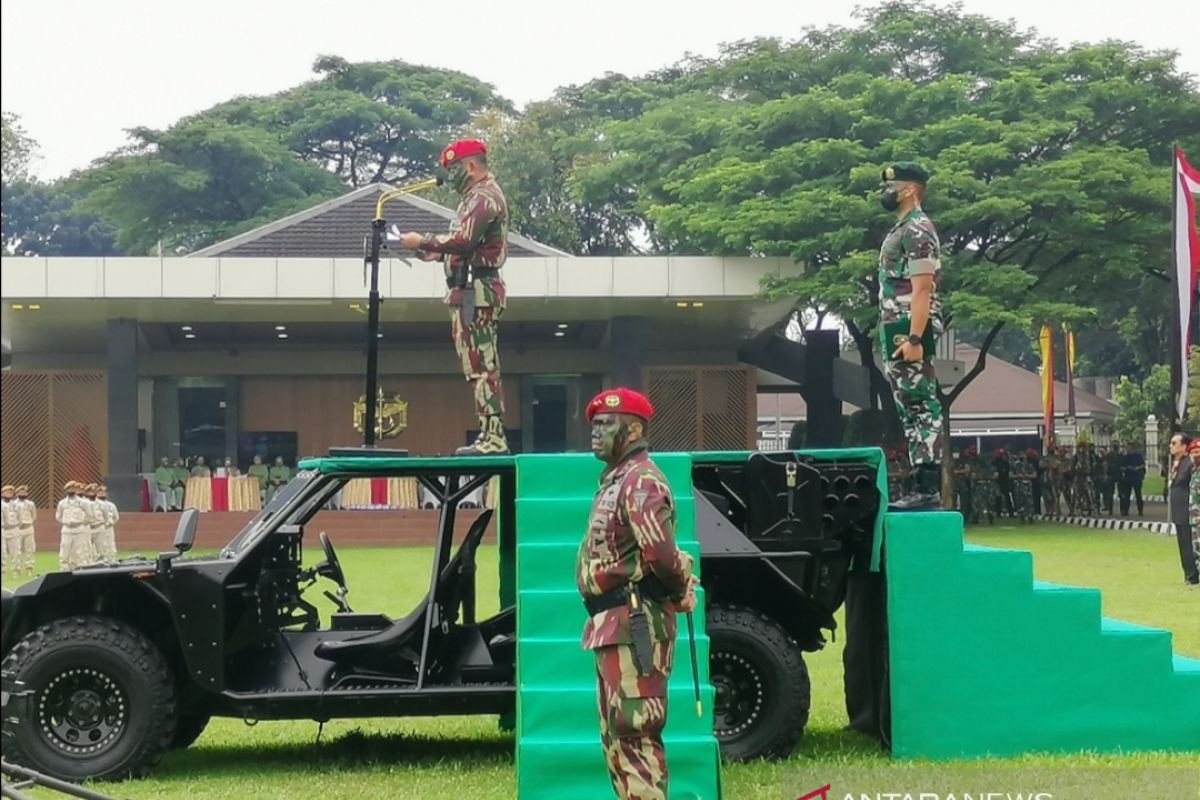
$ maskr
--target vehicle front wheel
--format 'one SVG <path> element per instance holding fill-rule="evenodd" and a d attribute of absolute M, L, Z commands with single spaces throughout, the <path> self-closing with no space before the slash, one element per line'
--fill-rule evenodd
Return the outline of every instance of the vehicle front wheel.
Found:
<path fill-rule="evenodd" d="M 97 616 L 79 616 L 56 620 L 38 628 L 19 641 L 0 666 L 17 684 L 16 720 L 7 720 L 6 759 L 70 782 L 86 779 L 115 780 L 146 775 L 168 749 L 176 730 L 176 700 L 173 674 L 156 646 L 138 631 L 119 621 Z"/>
<path fill-rule="evenodd" d="M 724 758 L 733 761 L 745 761 L 761 757 L 785 757 L 791 753 L 802 736 L 808 718 L 811 700 L 810 681 L 800 646 L 776 621 L 753 609 L 731 605 L 715 605 L 708 608 L 706 616 L 707 633 L 710 639 L 710 678 L 715 690 L 714 713 L 714 731 Z"/>

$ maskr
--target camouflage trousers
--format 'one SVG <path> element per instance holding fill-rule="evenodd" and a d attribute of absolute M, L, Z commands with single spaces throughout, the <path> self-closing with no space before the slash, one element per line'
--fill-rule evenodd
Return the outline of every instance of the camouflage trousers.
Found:
<path fill-rule="evenodd" d="M 115 538 L 115 533 L 113 528 L 107 526 L 98 530 L 92 530 L 91 539 L 94 557 L 98 560 L 104 561 L 109 560 L 115 560 L 116 555 Z"/>
<path fill-rule="evenodd" d="M 70 571 L 95 562 L 90 529 L 86 528 L 71 530 L 64 528 L 61 537 L 59 556 L 60 570 Z"/>
<path fill-rule="evenodd" d="M 1059 515 L 1059 485 L 1057 480 L 1047 479 L 1044 483 L 1042 497 L 1043 513 L 1047 515 Z"/>
<path fill-rule="evenodd" d="M 943 410 L 937 395 L 938 386 L 932 361 L 910 362 L 898 359 L 887 359 L 886 364 L 886 373 L 893 390 L 894 401 L 909 445 L 910 464 L 935 464 L 940 459 Z"/>
<path fill-rule="evenodd" d="M 990 522 L 994 519 L 999 495 L 997 483 L 994 479 L 975 479 L 972 484 L 972 501 L 973 520 L 978 521 L 984 514 Z"/>
<path fill-rule="evenodd" d="M 1073 495 L 1075 501 L 1074 506 L 1075 513 L 1082 514 L 1090 514 L 1095 513 L 1096 509 L 1092 481 L 1085 477 L 1076 477 Z"/>
<path fill-rule="evenodd" d="M 1015 515 L 1020 518 L 1031 518 L 1033 513 L 1032 481 L 1025 479 L 1014 479 L 1012 489 L 1013 506 Z"/>
<path fill-rule="evenodd" d="M 474 384 L 474 396 L 477 413 L 480 418 L 503 415 L 504 401 L 498 352 L 498 321 L 504 310 L 486 306 L 474 308 L 474 319 L 468 320 L 463 307 L 451 305 L 449 309 L 452 339 L 466 380 Z"/>
<path fill-rule="evenodd" d="M 662 734 L 667 719 L 666 686 L 672 668 L 674 645 L 673 641 L 653 643 L 653 666 L 648 676 L 639 675 L 631 645 L 619 644 L 595 648 L 598 711 L 601 743 L 613 789 L 620 800 L 666 800 L 668 792 L 668 774 Z"/>

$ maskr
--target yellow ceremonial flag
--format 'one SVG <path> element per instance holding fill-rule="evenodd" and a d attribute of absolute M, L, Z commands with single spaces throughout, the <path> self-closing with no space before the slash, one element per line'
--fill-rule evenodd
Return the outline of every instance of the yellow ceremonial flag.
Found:
<path fill-rule="evenodd" d="M 1048 325 L 1043 325 L 1040 334 L 1040 339 L 1042 363 L 1042 398 L 1045 452 L 1048 452 L 1053 445 L 1055 436 L 1054 419 L 1054 369 L 1053 346 L 1053 329 Z"/>

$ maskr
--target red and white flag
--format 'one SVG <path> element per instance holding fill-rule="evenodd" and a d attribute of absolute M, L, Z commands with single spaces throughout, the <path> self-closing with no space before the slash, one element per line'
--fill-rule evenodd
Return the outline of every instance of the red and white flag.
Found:
<path fill-rule="evenodd" d="M 1196 198 L 1200 193 L 1200 171 L 1191 166 L 1180 149 L 1175 148 L 1175 175 L 1173 241 L 1175 284 L 1178 293 L 1179 333 L 1180 351 L 1173 356 L 1179 359 L 1179 373 L 1181 378 L 1176 399 L 1178 417 L 1182 419 L 1185 411 L 1188 381 L 1188 365 L 1191 336 L 1190 323 L 1197 284 L 1197 276 L 1200 271 L 1200 235 L 1197 231 L 1196 218 Z"/>

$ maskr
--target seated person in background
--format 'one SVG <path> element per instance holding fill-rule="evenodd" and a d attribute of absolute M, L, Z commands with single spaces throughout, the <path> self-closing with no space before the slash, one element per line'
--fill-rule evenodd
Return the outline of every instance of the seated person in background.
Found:
<path fill-rule="evenodd" d="M 159 467 L 155 471 L 155 479 L 158 490 L 164 495 L 166 504 L 169 510 L 177 510 L 182 508 L 184 491 L 176 479 L 175 472 L 170 466 L 168 457 L 162 457 Z"/>
<path fill-rule="evenodd" d="M 191 477 L 211 477 L 211 471 L 206 464 L 203 456 L 197 456 L 195 464 L 191 471 Z"/>
<path fill-rule="evenodd" d="M 232 463 L 232 459 L 229 457 L 225 457 L 222 468 L 224 476 L 229 477 L 236 477 L 240 475 L 238 468 Z"/>
<path fill-rule="evenodd" d="M 260 492 L 260 498 L 265 499 L 269 481 L 269 468 L 264 464 L 261 456 L 255 454 L 252 465 L 248 469 L 247 475 L 258 479 Z"/>
<path fill-rule="evenodd" d="M 291 479 L 291 470 L 285 465 L 281 456 L 277 456 L 274 463 L 269 470 L 269 479 L 268 500 Z"/>

